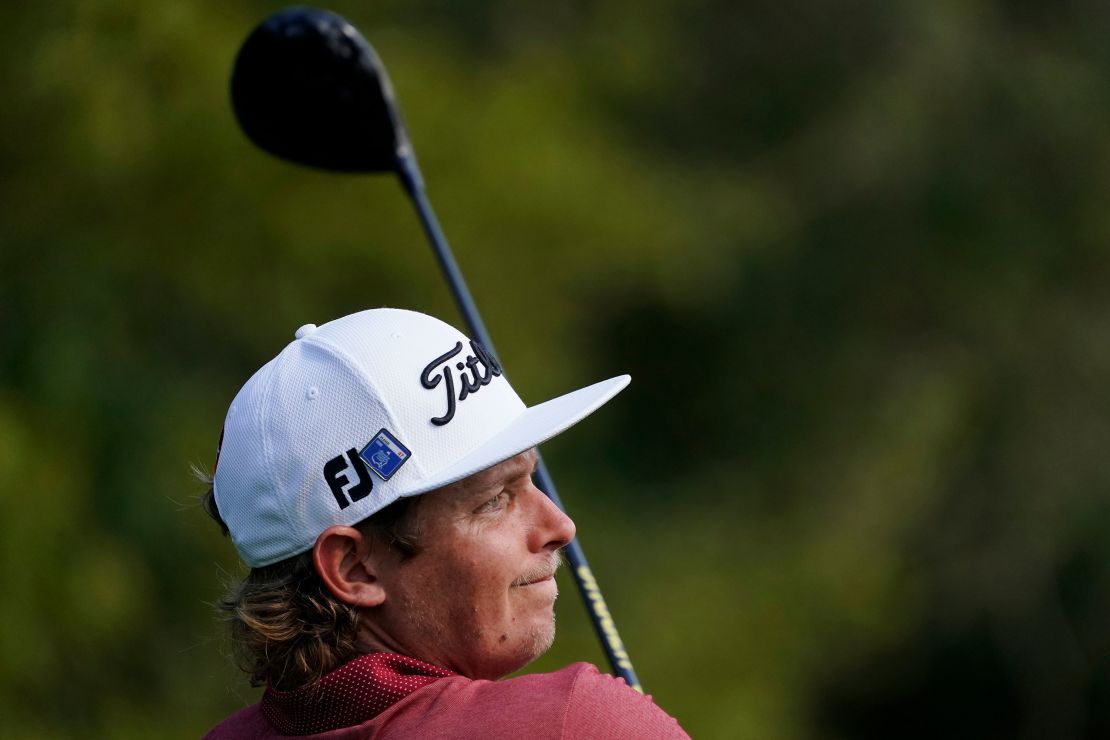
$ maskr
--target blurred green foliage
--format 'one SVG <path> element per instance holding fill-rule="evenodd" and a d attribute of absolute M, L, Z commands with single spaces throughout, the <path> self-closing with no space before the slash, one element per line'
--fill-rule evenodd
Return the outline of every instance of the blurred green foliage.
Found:
<path fill-rule="evenodd" d="M 1110 735 L 1110 286 L 1110 7 L 1092 0 L 882 3 L 874 0 L 512 3 L 508 1 L 334 3 L 373 42 L 391 71 L 435 204 L 517 388 L 529 403 L 625 370 L 635 382 L 612 406 L 544 449 L 646 688 L 698 738 L 1092 738 Z M 237 130 L 227 100 L 227 77 L 239 42 L 277 3 L 86 1 L 12 5 L 0 22 L 0 164 L 0 518 L 7 526 L 0 548 L 0 727 L 6 737 L 193 737 L 256 695 L 233 669 L 211 603 L 239 569 L 232 549 L 197 508 L 188 464 L 210 465 L 224 409 L 244 379 L 291 338 L 294 328 L 374 305 L 401 305 L 458 320 L 412 213 L 393 179 L 336 176 L 294 168 L 254 151 Z M 533 669 L 602 658 L 568 580 L 556 648 Z"/>

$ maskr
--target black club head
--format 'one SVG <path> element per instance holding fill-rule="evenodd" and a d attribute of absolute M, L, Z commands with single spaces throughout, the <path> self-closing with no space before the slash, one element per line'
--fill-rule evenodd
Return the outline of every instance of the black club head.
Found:
<path fill-rule="evenodd" d="M 241 128 L 255 144 L 274 155 L 304 165 L 341 172 L 377 172 L 398 170 L 399 159 L 409 155 L 410 149 L 386 71 L 371 46 L 351 24 L 332 12 L 299 7 L 282 10 L 263 21 L 246 39 L 236 58 L 231 80 L 231 100 Z"/>

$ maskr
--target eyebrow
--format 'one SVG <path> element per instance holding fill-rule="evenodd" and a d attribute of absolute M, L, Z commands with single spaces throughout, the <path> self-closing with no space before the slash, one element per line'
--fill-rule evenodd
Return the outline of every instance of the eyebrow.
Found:
<path fill-rule="evenodd" d="M 476 496 L 493 486 L 499 480 L 509 480 L 532 475 L 537 467 L 539 458 L 534 447 L 492 467 L 499 467 L 511 463 L 503 472 L 503 476 L 490 477 L 490 469 L 483 471 L 470 479 L 461 487 L 460 493 L 465 497 Z"/>

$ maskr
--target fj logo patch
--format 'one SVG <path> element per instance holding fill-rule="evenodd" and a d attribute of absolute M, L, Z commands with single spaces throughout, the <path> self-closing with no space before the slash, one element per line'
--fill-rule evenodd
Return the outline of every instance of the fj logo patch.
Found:
<path fill-rule="evenodd" d="M 383 428 L 361 451 L 359 455 L 375 474 L 383 480 L 387 480 L 411 457 L 411 452 L 393 435 L 387 430 Z"/>
<path fill-rule="evenodd" d="M 454 348 L 431 361 L 423 370 L 420 379 L 424 388 L 431 390 L 443 383 L 445 388 L 447 407 L 446 411 L 442 416 L 430 418 L 431 423 L 438 426 L 445 425 L 453 419 L 456 408 L 456 401 L 461 402 L 503 373 L 501 367 L 485 348 L 472 340 L 469 345 L 474 354 L 466 356 L 465 361 L 450 362 L 463 351 L 463 343 L 459 340 Z M 459 374 L 459 389 L 456 397 L 454 374 L 452 364 Z"/>
<path fill-rule="evenodd" d="M 357 449 L 351 448 L 343 455 L 335 456 L 324 465 L 323 476 L 341 509 L 345 508 L 353 502 L 359 501 L 366 497 L 373 489 L 373 480 Z M 349 476 L 350 472 L 354 472 L 354 480 Z"/>

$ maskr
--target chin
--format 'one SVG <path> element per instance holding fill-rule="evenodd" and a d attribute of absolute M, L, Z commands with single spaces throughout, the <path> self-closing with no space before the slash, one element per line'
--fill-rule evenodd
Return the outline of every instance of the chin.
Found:
<path fill-rule="evenodd" d="M 511 653 L 503 654 L 495 666 L 491 665 L 487 675 L 481 677 L 495 680 L 523 668 L 542 655 L 552 646 L 555 635 L 555 626 L 553 620 L 545 624 L 538 625 L 520 638 L 515 649 Z"/>
<path fill-rule="evenodd" d="M 534 654 L 530 660 L 534 660 L 551 648 L 555 638 L 556 631 L 554 617 L 553 617 L 550 623 L 543 629 L 537 631 Z"/>
<path fill-rule="evenodd" d="M 539 625 L 530 633 L 526 646 L 526 650 L 520 667 L 526 665 L 539 657 L 550 649 L 554 641 L 556 631 L 553 617 L 550 621 L 545 624 Z"/>

